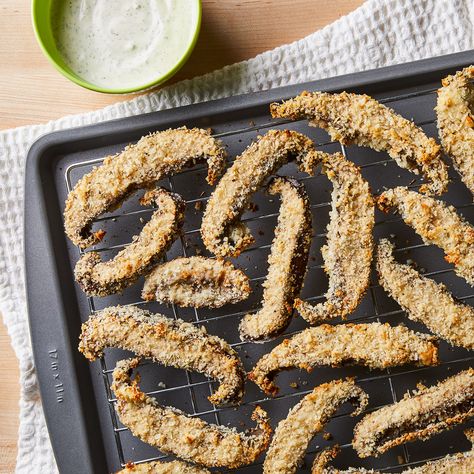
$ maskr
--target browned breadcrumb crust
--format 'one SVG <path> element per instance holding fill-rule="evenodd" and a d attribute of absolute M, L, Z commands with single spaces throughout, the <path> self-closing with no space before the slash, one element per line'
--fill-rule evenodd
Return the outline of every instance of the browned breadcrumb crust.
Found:
<path fill-rule="evenodd" d="M 294 299 L 300 292 L 305 276 L 312 234 L 312 220 L 309 200 L 303 185 L 292 179 L 279 177 L 272 180 L 268 188 L 269 194 L 280 194 L 282 202 L 270 254 L 268 258 L 269 267 L 267 277 L 263 285 L 264 290 L 262 308 L 255 314 L 248 314 L 242 319 L 239 328 L 242 340 L 265 340 L 278 335 L 288 326 L 293 310 Z"/>
<path fill-rule="evenodd" d="M 474 447 L 470 451 L 457 453 L 452 455 L 448 455 L 440 459 L 429 462 L 421 466 L 407 469 L 402 471 L 402 474 L 472 474 L 474 471 Z M 338 445 L 324 450 L 316 456 L 312 469 L 312 474 L 382 474 L 382 472 L 371 469 L 359 468 L 350 468 L 342 470 L 326 465 L 335 458 L 339 451 Z M 466 430 L 466 436 L 472 441 L 474 434 L 474 430 Z"/>
<path fill-rule="evenodd" d="M 164 177 L 176 174 L 182 170 L 199 162 L 206 160 L 209 166 L 207 180 L 213 185 L 224 169 L 226 154 L 221 142 L 211 137 L 210 131 L 196 128 L 190 129 L 183 127 L 154 133 L 141 138 L 136 144 L 129 145 L 120 153 L 106 157 L 103 163 L 81 178 L 67 197 L 64 214 L 65 228 L 66 233 L 73 243 L 85 249 L 101 240 L 106 233 L 101 230 L 91 233 L 92 222 L 99 216 L 120 206 L 127 197 L 138 189 L 150 187 Z"/>
<path fill-rule="evenodd" d="M 285 369 L 297 368 L 309 371 L 318 366 L 326 365 L 333 366 L 339 366 L 345 363 L 363 365 L 372 369 L 382 369 L 412 363 L 422 366 L 427 365 L 434 365 L 438 363 L 438 350 L 433 337 L 411 331 L 407 327 L 378 323 L 368 324 L 347 324 L 331 325 L 325 324 L 315 327 L 306 329 L 279 344 L 272 351 L 261 358 L 248 376 L 252 380 L 267 394 L 276 395 L 278 388 L 272 380 L 278 372 Z"/>
<path fill-rule="evenodd" d="M 360 457 L 377 456 L 394 447 L 404 443 L 419 440 L 425 440 L 442 431 L 464 422 L 474 415 L 474 369 L 469 368 L 429 388 L 421 388 L 412 395 L 407 394 L 404 399 L 395 404 L 384 407 L 367 415 L 356 425 L 354 432 L 353 447 Z"/>
<path fill-rule="evenodd" d="M 184 221 L 184 215 L 185 203 L 179 195 L 169 192 L 162 188 L 158 188 L 147 192 L 140 202 L 145 205 L 156 204 L 158 208 L 153 214 L 150 220 L 143 228 L 139 235 L 134 237 L 131 244 L 118 253 L 114 258 L 103 263 L 99 252 L 89 252 L 83 255 L 76 265 L 74 273 L 76 279 L 84 291 L 91 296 L 105 296 L 120 292 L 132 284 L 142 275 L 147 273 L 151 268 L 157 264 L 177 237 Z"/>
<path fill-rule="evenodd" d="M 213 259 L 200 256 L 178 258 L 163 264 L 154 269 L 146 278 L 142 293 L 142 298 L 148 301 L 155 300 L 162 303 L 175 304 L 179 306 L 200 308 L 204 307 L 213 308 L 219 308 L 226 304 L 232 304 L 247 299 L 251 291 L 248 277 L 239 269 L 235 268 L 233 264 L 222 259 Z"/>
<path fill-rule="evenodd" d="M 210 471 L 205 468 L 194 466 L 184 462 L 180 461 L 163 462 L 159 461 L 153 461 L 155 462 L 139 463 L 141 464 L 128 463 L 126 467 L 115 474 L 210 474 Z"/>
<path fill-rule="evenodd" d="M 370 192 L 368 183 L 364 180 L 358 167 L 347 159 L 340 153 L 330 154 L 325 155 L 322 160 L 323 165 L 322 170 L 332 182 L 334 187 L 332 194 L 332 208 L 330 214 L 330 222 L 327 228 L 327 244 L 321 249 L 324 261 L 324 267 L 329 276 L 329 286 L 326 296 L 326 301 L 314 306 L 299 299 L 295 300 L 295 307 L 304 319 L 313 324 L 319 323 L 323 320 L 340 316 L 344 318 L 356 308 L 366 291 L 369 283 L 373 250 L 374 202 Z"/>
<path fill-rule="evenodd" d="M 139 356 L 146 357 L 164 365 L 199 372 L 219 381 L 220 385 L 209 399 L 214 404 L 239 403 L 243 395 L 245 374 L 242 364 L 236 352 L 221 338 L 207 334 L 205 328 L 150 312 L 134 306 L 121 307 L 117 306 L 104 309 L 91 316 L 82 326 L 79 345 L 79 350 L 90 361 L 102 356 L 105 347 L 116 347 L 135 352 Z"/>
<path fill-rule="evenodd" d="M 332 460 L 336 458 L 340 451 L 339 445 L 334 445 L 334 446 L 324 449 L 318 453 L 316 455 L 312 465 L 311 474 L 343 474 L 347 471 L 341 471 L 331 466 L 327 466 Z M 366 470 L 363 468 L 349 468 L 346 473 L 361 474 L 365 474 L 365 472 L 372 474 L 381 474 L 376 471 Z"/>
<path fill-rule="evenodd" d="M 380 209 L 385 212 L 392 208 L 401 215 L 402 219 L 418 233 L 426 244 L 433 244 L 443 249 L 445 253 L 445 261 L 454 264 L 456 274 L 465 279 L 469 284 L 474 285 L 474 228 L 457 213 L 454 207 L 440 201 L 409 190 L 405 187 L 398 187 L 386 191 L 379 196 L 377 203 Z"/>
<path fill-rule="evenodd" d="M 383 287 L 407 313 L 408 317 L 413 320 L 424 324 L 430 331 L 454 345 L 474 350 L 474 308 L 456 301 L 444 284 L 436 282 L 420 275 L 417 271 L 408 265 L 398 263 L 393 256 L 393 245 L 386 239 L 382 239 L 378 245 L 377 256 L 377 268 L 380 283 Z"/>
<path fill-rule="evenodd" d="M 422 192 L 441 194 L 446 190 L 448 183 L 447 165 L 442 161 L 440 147 L 433 138 L 428 138 L 423 131 L 412 122 L 397 114 L 391 109 L 381 104 L 369 96 L 344 92 L 337 94 L 305 91 L 298 96 L 281 104 L 275 103 L 269 107 L 273 118 L 309 119 L 311 125 L 325 129 L 333 139 L 345 144 L 355 144 L 368 147 L 378 151 L 385 151 L 396 161 L 398 165 L 424 177 L 428 182 L 421 187 Z"/>
<path fill-rule="evenodd" d="M 303 458 L 309 443 L 316 434 L 321 431 L 325 425 L 343 403 L 349 401 L 357 405 L 353 417 L 365 409 L 368 403 L 368 395 L 350 379 L 347 380 L 338 380 L 323 384 L 317 387 L 290 410 L 287 417 L 278 424 L 274 436 L 267 453 L 263 468 L 264 474 L 291 474 L 296 472 Z"/>
<path fill-rule="evenodd" d="M 117 398 L 116 409 L 121 422 L 137 437 L 144 442 L 156 447 L 162 452 L 173 454 L 180 458 L 208 467 L 219 467 L 236 468 L 250 464 L 268 447 L 272 432 L 266 412 L 257 405 L 251 418 L 257 422 L 257 427 L 245 433 L 220 425 L 210 424 L 196 417 L 191 417 L 176 408 L 160 406 L 154 398 L 146 395 L 139 389 L 137 379 L 131 381 L 131 371 L 139 364 L 139 359 L 129 359 L 118 362 L 113 374 L 112 388 Z"/>
<path fill-rule="evenodd" d="M 282 166 L 292 160 L 296 160 L 301 168 L 305 170 L 312 170 L 312 164 L 318 155 L 311 140 L 300 133 L 288 130 L 270 130 L 247 148 L 235 161 L 222 178 L 210 198 L 204 213 L 201 229 L 202 239 L 207 249 L 216 255 L 221 257 L 238 255 L 253 242 L 253 238 L 247 226 L 239 218 L 249 203 L 251 196 L 263 185 L 265 180 Z"/>
<path fill-rule="evenodd" d="M 474 76 L 474 66 L 470 66 L 442 80 L 442 87 L 438 91 L 438 96 L 436 109 L 439 134 L 443 148 L 452 159 L 455 168 L 470 191 L 474 194 L 474 93 L 474 88 L 470 81 Z"/>

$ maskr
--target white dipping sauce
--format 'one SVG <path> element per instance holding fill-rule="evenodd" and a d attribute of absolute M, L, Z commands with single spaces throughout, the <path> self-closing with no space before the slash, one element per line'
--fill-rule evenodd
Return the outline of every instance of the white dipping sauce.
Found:
<path fill-rule="evenodd" d="M 51 14 L 53 33 L 57 47 L 70 69 L 83 79 L 95 85 L 111 89 L 121 89 L 145 86 L 173 68 L 180 60 L 189 47 L 194 35 L 197 19 L 196 1 L 192 0 L 53 0 Z"/>

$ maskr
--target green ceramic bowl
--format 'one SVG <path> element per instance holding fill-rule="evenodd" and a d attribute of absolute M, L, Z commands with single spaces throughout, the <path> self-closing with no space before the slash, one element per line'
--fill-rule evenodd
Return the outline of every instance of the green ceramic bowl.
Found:
<path fill-rule="evenodd" d="M 35 34 L 38 42 L 43 52 L 59 72 L 72 81 L 81 86 L 88 89 L 100 92 L 114 94 L 123 94 L 136 92 L 151 88 L 163 83 L 174 75 L 184 64 L 189 57 L 193 50 L 198 38 L 201 24 L 202 8 L 200 0 L 195 0 L 194 3 L 196 11 L 194 31 L 187 49 L 177 63 L 167 72 L 158 76 L 155 80 L 139 86 L 122 88 L 108 88 L 96 85 L 85 80 L 72 71 L 64 61 L 56 46 L 52 31 L 50 10 L 53 0 L 32 0 L 32 18 Z"/>

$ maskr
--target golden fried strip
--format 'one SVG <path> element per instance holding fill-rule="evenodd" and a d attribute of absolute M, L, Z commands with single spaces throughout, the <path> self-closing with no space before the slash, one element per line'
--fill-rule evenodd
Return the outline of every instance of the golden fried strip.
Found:
<path fill-rule="evenodd" d="M 345 380 L 338 380 L 318 386 L 290 410 L 286 418 L 280 422 L 275 430 L 275 434 L 268 450 L 263 467 L 263 474 L 291 474 L 297 471 L 307 449 L 309 443 L 314 436 L 323 429 L 325 425 L 343 403 L 350 401 L 356 405 L 356 409 L 352 415 L 357 415 L 366 408 L 368 401 L 368 395 L 350 379 Z"/>
<path fill-rule="evenodd" d="M 336 366 L 348 363 L 363 365 L 373 369 L 380 369 L 412 363 L 422 366 L 438 364 L 438 350 L 432 337 L 412 331 L 403 326 L 392 326 L 380 323 L 350 324 L 331 325 L 325 324 L 304 330 L 279 344 L 272 351 L 261 358 L 248 376 L 267 394 L 274 395 L 279 391 L 273 379 L 278 372 L 285 369 L 297 368 L 310 371 L 315 367 L 325 365 Z"/>
<path fill-rule="evenodd" d="M 239 220 L 249 202 L 251 197 L 264 183 L 265 179 L 275 172 L 283 165 L 292 160 L 296 160 L 302 169 L 311 170 L 318 155 L 311 140 L 298 132 L 286 130 L 270 130 L 247 148 L 235 161 L 222 178 L 210 198 L 204 213 L 201 229 L 202 239 L 207 249 L 219 257 L 236 256 L 253 242 L 253 238 L 247 226 Z"/>
<path fill-rule="evenodd" d="M 304 279 L 311 241 L 312 230 L 310 204 L 304 186 L 293 179 L 278 177 L 271 181 L 268 189 L 270 194 L 281 194 L 282 203 L 268 261 L 269 265 L 268 274 L 263 286 L 264 290 L 262 308 L 255 314 L 247 314 L 242 320 L 239 327 L 241 340 L 255 340 L 268 339 L 281 333 L 288 325 L 292 316 L 294 299 L 300 292 Z"/>
<path fill-rule="evenodd" d="M 373 248 L 374 202 L 370 192 L 368 183 L 364 180 L 358 167 L 348 160 L 339 152 L 332 155 L 326 155 L 322 160 L 323 166 L 322 170 L 333 183 L 331 219 L 327 229 L 327 244 L 321 249 L 325 265 L 325 270 L 329 275 L 329 286 L 325 302 L 314 306 L 299 299 L 295 300 L 295 307 L 304 319 L 313 325 L 323 320 L 340 316 L 344 318 L 356 308 L 364 294 L 369 284 Z"/>
<path fill-rule="evenodd" d="M 454 207 L 440 201 L 409 190 L 405 187 L 398 187 L 386 191 L 379 196 L 377 203 L 380 209 L 385 212 L 392 208 L 401 215 L 402 219 L 418 233 L 426 244 L 433 244 L 443 249 L 445 253 L 445 261 L 454 264 L 456 274 L 465 279 L 469 284 L 474 285 L 474 228 L 457 213 Z"/>
<path fill-rule="evenodd" d="M 472 474 L 474 471 L 474 447 L 470 451 L 457 453 L 452 455 L 448 455 L 440 459 L 429 462 L 421 466 L 407 469 L 402 471 L 402 474 Z M 362 468 L 350 468 L 342 470 L 327 465 L 331 460 L 335 458 L 339 451 L 338 445 L 334 447 L 326 449 L 317 455 L 313 464 L 312 470 L 312 474 L 383 474 L 379 471 Z M 465 434 L 472 443 L 473 440 L 474 430 L 466 430 Z"/>
<path fill-rule="evenodd" d="M 474 416 L 474 370 L 469 368 L 429 388 L 422 388 L 409 397 L 408 393 L 404 399 L 395 404 L 384 407 L 367 415 L 356 425 L 354 432 L 353 447 L 360 457 L 377 456 L 394 447 L 404 443 L 419 440 L 425 440 L 440 432 L 463 422 Z"/>
<path fill-rule="evenodd" d="M 172 303 L 180 306 L 200 308 L 205 307 L 218 308 L 226 304 L 236 303 L 249 297 L 251 290 L 248 278 L 242 271 L 234 267 L 231 263 L 221 259 L 214 259 L 198 256 L 178 258 L 163 264 L 154 269 L 146 278 L 142 293 L 142 298 L 149 301 L 156 300 L 162 303 Z"/>
<path fill-rule="evenodd" d="M 182 128 L 153 133 L 142 138 L 135 144 L 127 147 L 119 154 L 106 157 L 103 163 L 81 178 L 67 197 L 64 214 L 66 233 L 73 243 L 83 248 L 89 247 L 102 239 L 105 234 L 102 230 L 91 233 L 92 221 L 106 212 L 116 208 L 132 193 L 138 189 L 149 187 L 164 177 L 176 174 L 185 168 L 205 160 L 208 162 L 208 182 L 213 184 L 224 169 L 226 153 L 221 143 L 210 135 L 209 131 L 195 128 L 190 129 Z"/>
<path fill-rule="evenodd" d="M 146 395 L 139 389 L 137 379 L 131 381 L 131 371 L 139 364 L 139 359 L 129 359 L 118 362 L 113 374 L 113 380 L 112 389 L 117 397 L 116 409 L 121 422 L 137 437 L 144 442 L 156 447 L 162 452 L 173 454 L 185 460 L 209 467 L 220 467 L 235 468 L 250 464 L 268 447 L 272 432 L 266 412 L 257 406 L 253 412 L 252 419 L 257 422 L 257 427 L 247 433 L 242 433 L 224 426 L 209 424 L 198 418 L 189 416 L 176 408 L 160 406 L 155 399 Z"/>
<path fill-rule="evenodd" d="M 167 462 L 156 461 L 152 462 L 136 464 L 132 463 L 128 463 L 126 467 L 115 474 L 210 474 L 210 470 L 196 466 L 191 465 L 181 461 L 175 461 Z"/>
<path fill-rule="evenodd" d="M 446 190 L 448 183 L 447 167 L 441 158 L 440 147 L 433 138 L 428 138 L 422 130 L 411 121 L 407 120 L 369 96 L 344 92 L 337 94 L 321 92 L 303 92 L 298 96 L 281 104 L 275 103 L 269 107 L 273 118 L 309 119 L 311 125 L 325 129 L 333 139 L 345 144 L 355 144 L 371 148 L 378 151 L 385 151 L 396 161 L 398 165 L 424 177 L 428 182 L 422 186 L 422 191 L 441 195 Z"/>
<path fill-rule="evenodd" d="M 470 66 L 442 80 L 442 87 L 438 91 L 438 96 L 436 109 L 439 134 L 443 148 L 452 159 L 455 168 L 470 191 L 474 194 L 474 119 L 473 114 L 474 108 L 474 88 L 470 81 L 474 76 L 474 66 Z"/>
<path fill-rule="evenodd" d="M 158 206 L 158 210 L 154 212 L 150 220 L 143 228 L 139 235 L 133 238 L 133 242 L 117 254 L 113 259 L 103 263 L 100 254 L 96 252 L 89 252 L 83 255 L 76 265 L 74 273 L 76 279 L 84 291 L 91 296 L 105 296 L 123 291 L 127 287 L 134 283 L 140 276 L 148 272 L 163 256 L 177 237 L 183 223 L 185 203 L 179 195 L 169 192 L 162 188 L 147 191 L 140 203 L 147 205 L 154 203 Z"/>
<path fill-rule="evenodd" d="M 396 262 L 392 254 L 394 246 L 387 239 L 382 239 L 378 245 L 377 256 L 377 269 L 381 285 L 407 313 L 408 317 L 413 320 L 425 324 L 430 331 L 454 345 L 474 350 L 474 308 L 456 301 L 445 286 L 421 275 L 414 269 L 409 266 Z"/>
<path fill-rule="evenodd" d="M 101 356 L 105 347 L 116 347 L 135 352 L 139 356 L 146 357 L 164 365 L 199 372 L 217 380 L 221 384 L 209 399 L 214 404 L 239 403 L 243 395 L 244 381 L 244 372 L 242 364 L 236 352 L 221 338 L 207 334 L 204 327 L 198 327 L 180 320 L 174 320 L 133 306 L 123 307 L 117 306 L 104 309 L 91 316 L 83 325 L 80 337 L 79 350 L 88 359 L 92 361 Z"/>

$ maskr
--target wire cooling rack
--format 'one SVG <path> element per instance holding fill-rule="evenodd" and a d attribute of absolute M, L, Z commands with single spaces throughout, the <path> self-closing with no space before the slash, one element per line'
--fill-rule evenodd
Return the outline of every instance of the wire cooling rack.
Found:
<path fill-rule="evenodd" d="M 441 341 L 440 348 L 441 364 L 435 368 L 406 366 L 382 371 L 372 371 L 358 367 L 316 369 L 311 375 L 296 370 L 282 374 L 276 379 L 282 393 L 271 401 L 251 383 L 247 383 L 245 400 L 241 407 L 215 408 L 207 400 L 215 385 L 211 380 L 193 373 L 164 368 L 144 361 L 139 370 L 144 373 L 142 387 L 147 394 L 157 397 L 160 403 L 177 406 L 190 414 L 218 424 L 229 424 L 243 430 L 254 405 L 260 404 L 269 412 L 274 426 L 300 398 L 325 381 L 347 376 L 357 376 L 357 383 L 368 392 L 370 399 L 368 412 L 399 400 L 407 390 L 413 390 L 420 379 L 430 385 L 471 365 L 474 355 L 463 349 L 453 349 Z M 263 344 L 240 342 L 237 330 L 240 318 L 249 312 L 257 311 L 261 296 L 261 284 L 265 279 L 267 268 L 266 259 L 270 249 L 279 205 L 278 201 L 258 192 L 252 211 L 245 214 L 243 219 L 251 228 L 257 242 L 234 262 L 248 273 L 255 291 L 248 302 L 218 310 L 184 309 L 175 306 L 165 307 L 140 300 L 141 282 L 123 295 L 104 298 L 88 298 L 90 313 L 112 304 L 136 305 L 206 326 L 209 332 L 224 337 L 239 353 L 248 371 L 264 353 L 271 350 L 282 338 Z M 377 459 L 359 460 L 351 448 L 352 429 L 356 420 L 350 417 L 350 409 L 343 409 L 328 423 L 326 436 L 317 436 L 311 445 L 302 470 L 309 469 L 315 451 L 338 441 L 343 449 L 335 464 L 342 467 L 353 466 L 373 467 L 385 471 L 397 471 L 468 447 L 460 428 L 423 443 L 417 442 L 394 449 Z M 314 139 L 319 149 L 333 152 L 339 150 L 349 159 L 356 162 L 376 195 L 386 187 L 401 185 L 417 188 L 420 184 L 414 175 L 403 170 L 383 154 L 355 147 L 346 147 L 328 140 L 324 132 L 308 128 L 305 122 L 269 121 L 215 134 L 226 143 L 230 140 L 243 150 L 246 144 L 270 128 L 288 128 L 300 130 Z M 383 215 L 377 211 L 374 237 L 388 236 L 397 243 L 396 254 L 402 260 L 414 264 L 424 275 L 446 283 L 459 299 L 468 302 L 474 297 L 474 290 L 453 274 L 453 269 L 444 262 L 441 251 L 425 245 L 396 215 Z M 325 241 L 331 185 L 323 175 L 311 177 L 298 172 L 293 163 L 282 168 L 278 173 L 296 176 L 305 183 L 312 204 L 314 235 L 308 271 L 303 292 L 304 299 L 315 301 L 324 299 L 327 279 L 323 271 L 320 248 Z M 205 166 L 197 166 L 160 183 L 170 190 L 182 194 L 187 204 L 186 223 L 181 236 L 168 253 L 167 258 L 207 253 L 199 238 L 200 217 L 212 189 L 203 184 Z M 140 463 L 167 457 L 136 440 L 119 421 L 114 408 L 115 399 L 110 387 L 114 362 L 124 356 L 118 349 L 100 360 L 105 397 L 108 401 L 118 456 L 122 466 L 130 461 Z M 154 210 L 136 207 L 136 199 L 131 199 L 115 213 L 102 216 L 96 223 L 113 229 L 96 249 L 107 259 L 123 248 L 139 230 Z M 372 274 L 370 287 L 360 306 L 348 319 L 352 322 L 384 321 L 393 325 L 401 323 L 426 333 L 426 329 L 408 320 L 402 311 L 383 291 L 378 284 L 376 275 Z M 413 93 L 381 98 L 382 102 L 411 118 L 430 135 L 436 136 L 434 116 L 435 89 L 425 89 Z M 442 198 L 453 204 L 469 221 L 474 222 L 474 209 L 471 196 L 454 174 L 449 192 Z M 75 163 L 64 170 L 68 193 L 81 176 L 103 160 L 95 159 Z M 296 314 L 286 334 L 293 334 L 308 326 Z M 257 464 L 241 469 L 241 472 L 261 472 L 262 458 Z M 78 248 L 77 258 L 84 252 Z"/>

